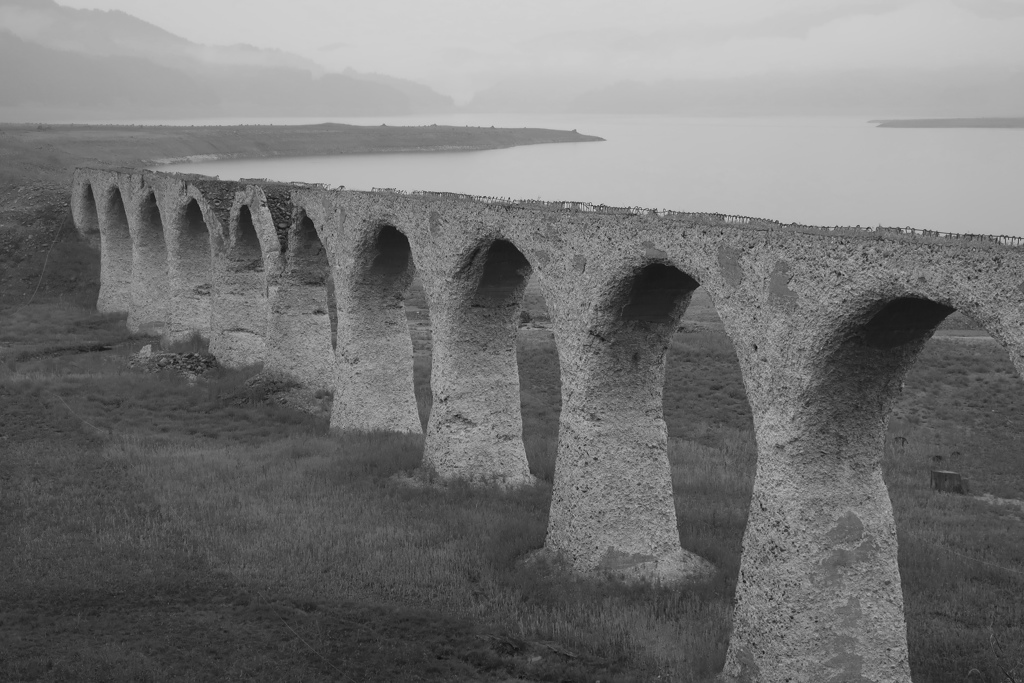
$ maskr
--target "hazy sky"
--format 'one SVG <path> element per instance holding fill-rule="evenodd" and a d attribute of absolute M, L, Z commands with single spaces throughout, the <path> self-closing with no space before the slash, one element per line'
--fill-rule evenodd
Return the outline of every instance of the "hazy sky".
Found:
<path fill-rule="evenodd" d="M 297 53 L 336 71 L 347 67 L 419 80 L 464 102 L 473 92 L 504 78 L 545 76 L 598 84 L 629 78 L 644 80 L 745 75 L 767 71 L 803 71 L 879 67 L 948 67 L 981 65 L 1024 69 L 1024 0 L 675 0 L 253 0 L 241 4 L 233 0 L 57 0 L 63 5 L 80 8 L 120 9 L 194 41 L 212 44 L 245 43 Z"/>

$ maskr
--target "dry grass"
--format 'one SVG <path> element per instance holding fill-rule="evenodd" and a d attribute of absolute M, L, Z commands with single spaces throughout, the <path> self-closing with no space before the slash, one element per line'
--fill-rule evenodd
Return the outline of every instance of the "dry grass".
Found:
<path fill-rule="evenodd" d="M 531 680 L 706 680 L 722 666 L 756 455 L 738 368 L 729 346 L 711 322 L 677 337 L 670 352 L 664 401 L 682 546 L 711 559 L 721 571 L 714 581 L 682 591 L 583 581 L 519 559 L 544 543 L 550 484 L 514 493 L 454 485 L 444 489 L 409 488 L 391 477 L 419 465 L 421 439 L 377 434 L 328 437 L 325 423 L 245 394 L 246 371 L 224 372 L 194 385 L 176 377 L 137 374 L 123 368 L 128 353 L 146 340 L 122 340 L 112 352 L 9 357 L 0 374 L 0 436 L 9 447 L 0 466 L 4 587 L 0 589 L 0 648 L 11 653 L 0 674 L 17 680 L 338 679 L 337 666 L 357 680 L 500 680 L 511 675 Z M 969 498 L 929 492 L 927 476 L 937 454 L 970 477 L 974 492 L 1021 496 L 1018 437 L 1005 429 L 1022 407 L 1024 391 L 1001 350 L 936 340 L 909 377 L 890 432 L 909 439 L 905 455 L 886 452 L 886 476 L 897 517 L 913 672 L 920 681 L 1008 683 L 1003 673 L 1024 662 L 1024 514 Z M 532 470 L 547 483 L 553 473 L 560 394 L 557 354 L 549 333 L 533 331 L 521 335 L 519 351 L 525 437 Z M 424 418 L 429 410 L 429 356 L 420 349 L 416 359 L 417 394 Z M 59 336 L 99 319 L 72 310 Z M 55 326 L 62 316 L 43 311 L 39 319 Z"/>

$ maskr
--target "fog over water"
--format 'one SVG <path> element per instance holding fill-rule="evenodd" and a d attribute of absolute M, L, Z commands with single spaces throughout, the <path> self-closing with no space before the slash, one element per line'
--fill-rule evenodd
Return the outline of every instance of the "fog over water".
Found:
<path fill-rule="evenodd" d="M 159 169 L 200 173 L 231 179 L 264 177 L 272 180 L 326 183 L 357 189 L 391 187 L 407 190 L 438 190 L 507 197 L 584 201 L 614 205 L 728 213 L 819 225 L 906 226 L 940 231 L 1024 235 L 1024 196 L 1020 184 L 1024 174 L 1024 129 L 916 129 L 878 128 L 861 118 L 694 118 L 649 116 L 464 114 L 439 116 L 336 120 L 348 123 L 402 125 L 439 124 L 563 128 L 604 137 L 606 142 L 542 145 L 478 152 L 388 154 L 225 161 L 163 166 Z M 280 124 L 314 122 L 296 119 L 264 120 Z"/>

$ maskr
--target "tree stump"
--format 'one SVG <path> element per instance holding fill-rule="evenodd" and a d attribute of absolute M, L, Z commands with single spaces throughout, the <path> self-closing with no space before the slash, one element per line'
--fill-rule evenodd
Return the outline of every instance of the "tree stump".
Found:
<path fill-rule="evenodd" d="M 967 494 L 967 484 L 959 473 L 950 471 L 935 470 L 931 470 L 931 488 L 936 491 L 948 493 L 963 494 Z"/>

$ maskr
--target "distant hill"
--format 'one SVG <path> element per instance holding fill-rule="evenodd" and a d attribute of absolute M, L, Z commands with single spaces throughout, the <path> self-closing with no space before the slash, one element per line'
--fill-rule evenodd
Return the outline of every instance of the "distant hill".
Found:
<path fill-rule="evenodd" d="M 199 45 L 122 12 L 76 9 L 59 6 L 51 0 L 0 0 L 0 111 L 9 121 L 17 112 L 70 111 L 87 118 L 257 116 L 333 116 L 396 115 L 450 111 L 455 107 L 451 99 L 419 84 L 376 74 L 326 73 L 314 63 L 294 55 L 240 44 L 224 47 Z"/>
<path fill-rule="evenodd" d="M 669 80 L 651 83 L 629 80 L 600 87 L 588 87 L 564 78 L 509 79 L 478 93 L 466 107 L 472 111 L 555 112 L 616 114 L 668 114 L 698 116 L 847 115 L 874 118 L 897 116 L 924 117 L 1011 116 L 1024 114 L 1024 71 L 965 69 L 948 70 L 866 70 L 821 74 L 769 74 L 739 78 Z"/>
<path fill-rule="evenodd" d="M 903 128 L 1024 128 L 1024 117 L 1007 117 L 1005 118 L 962 118 L 940 119 L 903 119 L 872 121 L 880 127 Z"/>
<path fill-rule="evenodd" d="M 582 94 L 566 105 L 566 109 L 578 112 L 609 113 L 646 113 L 704 115 L 840 115 L 975 116 L 999 113 L 1009 115 L 1024 112 L 1024 72 L 998 71 L 978 69 L 960 69 L 948 71 L 868 70 L 826 74 L 796 75 L 775 74 L 732 79 L 669 81 L 651 84 L 624 82 Z"/>

